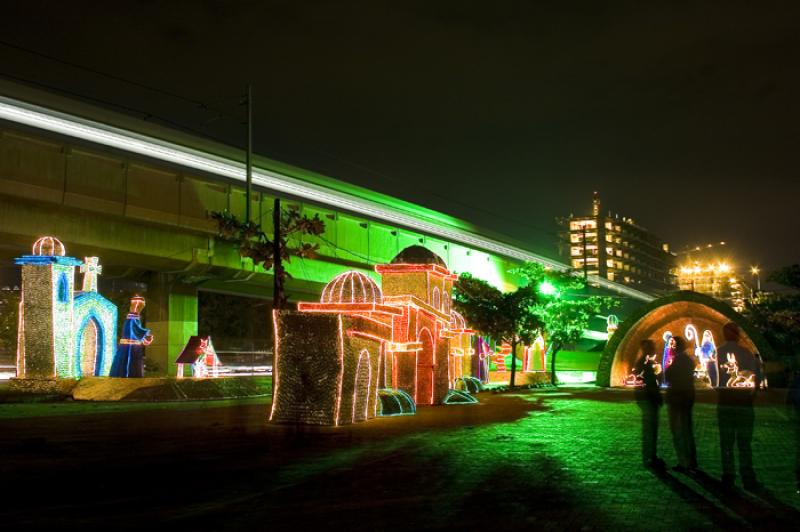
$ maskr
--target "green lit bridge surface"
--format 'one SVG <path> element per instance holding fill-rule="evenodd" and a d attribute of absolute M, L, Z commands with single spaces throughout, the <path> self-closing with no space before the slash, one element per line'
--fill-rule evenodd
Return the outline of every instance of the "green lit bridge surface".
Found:
<path fill-rule="evenodd" d="M 197 289 L 270 297 L 272 279 L 270 273 L 240 257 L 231 244 L 215 239 L 216 225 L 208 213 L 225 209 L 242 218 L 245 210 L 245 172 L 241 151 L 9 83 L 0 86 L 0 262 L 9 266 L 13 257 L 29 252 L 32 241 L 47 233 L 62 239 L 70 256 L 100 256 L 105 276 L 143 279 L 148 285 L 148 322 L 157 339 L 147 353 L 174 373 L 172 363 L 190 334 L 197 333 Z M 318 214 L 327 226 L 322 237 L 304 237 L 304 241 L 320 244 L 319 259 L 293 259 L 287 268 L 293 279 L 286 288 L 292 300 L 315 299 L 324 285 L 335 275 L 349 269 L 359 269 L 374 275 L 372 265 L 390 261 L 402 248 L 419 243 L 441 256 L 455 273 L 468 272 L 508 291 L 520 281 L 507 272 L 525 259 L 563 270 L 566 265 L 509 243 L 463 221 L 397 199 L 270 160 L 254 158 L 251 213 L 267 232 L 271 231 L 271 208 L 276 195 L 311 216 Z M 592 280 L 603 289 L 638 302 L 651 301 L 650 295 L 603 279 Z"/>

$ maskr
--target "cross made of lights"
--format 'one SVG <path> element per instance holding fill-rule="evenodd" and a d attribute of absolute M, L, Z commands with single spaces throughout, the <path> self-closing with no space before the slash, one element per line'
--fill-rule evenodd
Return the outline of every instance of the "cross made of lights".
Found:
<path fill-rule="evenodd" d="M 97 275 L 102 274 L 102 266 L 100 266 L 98 257 L 85 257 L 84 264 L 80 266 L 80 272 L 84 274 L 82 289 L 85 292 L 97 292 Z"/>

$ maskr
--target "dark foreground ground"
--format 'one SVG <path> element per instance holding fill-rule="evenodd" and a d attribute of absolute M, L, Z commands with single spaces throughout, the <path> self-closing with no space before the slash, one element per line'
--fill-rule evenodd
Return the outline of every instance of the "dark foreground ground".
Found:
<path fill-rule="evenodd" d="M 714 404 L 700 403 L 695 408 L 699 463 L 707 475 L 693 479 L 679 474 L 655 475 L 640 468 L 639 412 L 629 392 L 592 389 L 564 389 L 513 394 L 481 394 L 481 405 L 424 408 L 414 417 L 386 418 L 335 430 L 266 425 L 266 399 L 163 404 L 0 404 L 0 522 L 3 530 L 119 529 L 220 530 L 502 530 L 573 530 L 800 529 L 800 496 L 795 493 L 793 468 L 796 445 L 792 420 L 780 402 L 779 392 L 761 398 L 756 410 L 755 465 L 766 490 L 756 495 L 746 492 L 723 493 L 715 481 L 720 475 L 718 437 Z M 659 445 L 668 464 L 675 461 L 663 412 Z"/>

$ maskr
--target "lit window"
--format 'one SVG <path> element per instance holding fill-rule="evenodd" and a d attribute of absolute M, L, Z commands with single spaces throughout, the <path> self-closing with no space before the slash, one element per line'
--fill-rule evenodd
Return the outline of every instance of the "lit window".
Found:
<path fill-rule="evenodd" d="M 69 300 L 69 285 L 66 273 L 62 272 L 59 277 L 57 287 L 57 295 L 59 303 L 67 303 Z"/>

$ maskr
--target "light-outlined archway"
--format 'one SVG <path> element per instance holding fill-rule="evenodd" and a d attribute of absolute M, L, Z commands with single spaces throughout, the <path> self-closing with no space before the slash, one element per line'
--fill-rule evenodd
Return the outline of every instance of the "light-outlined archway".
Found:
<path fill-rule="evenodd" d="M 117 336 L 116 332 L 117 320 L 117 308 L 110 302 L 95 292 L 82 292 L 75 297 L 73 321 L 74 325 L 74 359 L 72 363 L 74 375 L 78 377 L 99 376 L 108 376 L 116 348 Z M 83 339 L 88 329 L 96 338 L 93 355 L 95 360 L 92 366 L 96 369 L 88 374 L 83 370 L 89 366 L 83 363 L 84 348 L 89 347 Z"/>
<path fill-rule="evenodd" d="M 659 347 L 663 343 L 662 334 L 669 329 L 673 334 L 683 336 L 686 326 L 692 323 L 698 331 L 710 330 L 716 338 L 722 339 L 722 327 L 726 322 L 735 322 L 742 331 L 742 344 L 768 358 L 771 354 L 771 349 L 764 339 L 750 324 L 746 318 L 739 314 L 726 304 L 710 297 L 692 291 L 681 291 L 656 300 L 643 307 L 637 312 L 628 317 L 609 340 L 600 361 L 597 376 L 597 385 L 602 386 L 622 386 L 622 382 L 630 372 L 639 354 L 639 345 L 641 341 L 648 338 L 654 340 Z"/>
<path fill-rule="evenodd" d="M 420 349 L 417 354 L 415 397 L 416 404 L 428 405 L 433 404 L 434 384 L 435 354 L 435 347 L 432 335 L 426 326 L 418 332 L 418 341 L 422 344 Z"/>
<path fill-rule="evenodd" d="M 369 351 L 363 348 L 360 352 L 355 373 L 354 391 L 353 398 L 353 405 L 352 422 L 366 421 L 368 417 L 369 398 L 371 379 L 372 373 Z"/>

